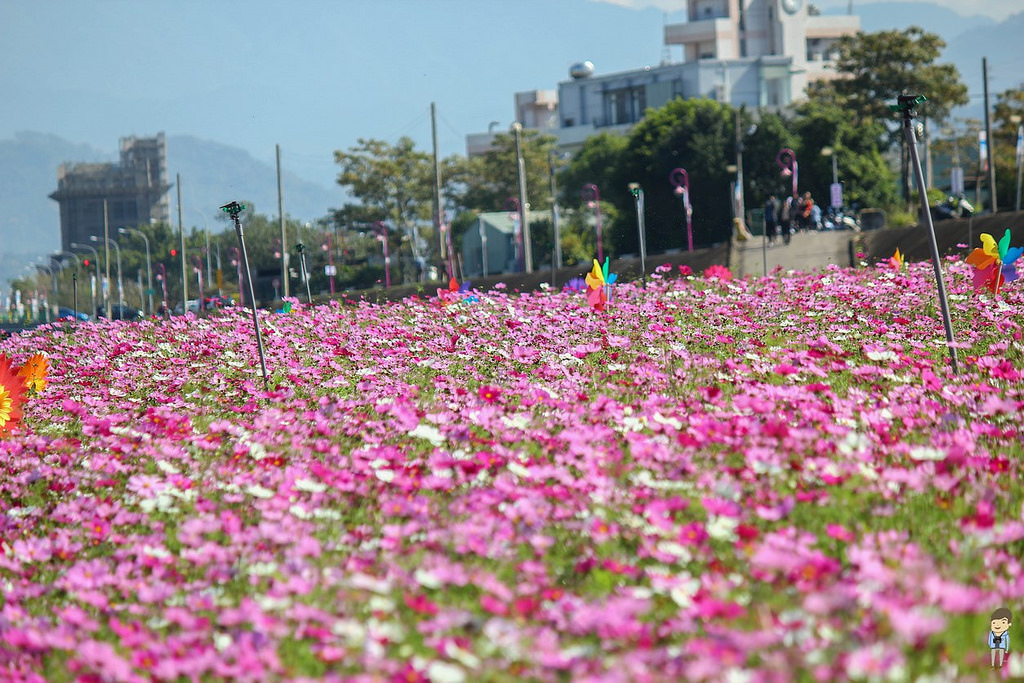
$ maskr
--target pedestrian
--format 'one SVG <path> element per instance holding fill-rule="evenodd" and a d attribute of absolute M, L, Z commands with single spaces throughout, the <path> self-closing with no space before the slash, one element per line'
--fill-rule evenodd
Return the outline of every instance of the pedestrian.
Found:
<path fill-rule="evenodd" d="M 764 219 L 765 225 L 764 229 L 769 245 L 774 245 L 776 240 L 777 226 L 778 203 L 774 195 L 770 195 L 766 201 L 764 208 Z"/>
<path fill-rule="evenodd" d="M 781 211 L 781 227 L 784 241 L 786 245 L 790 245 L 791 237 L 794 231 L 793 225 L 794 221 L 795 207 L 795 200 L 793 196 L 788 196 L 782 206 Z"/>
<path fill-rule="evenodd" d="M 814 201 L 809 191 L 802 196 L 799 205 L 799 218 L 800 228 L 804 233 L 810 230 L 812 220 L 811 216 L 814 204 Z"/>

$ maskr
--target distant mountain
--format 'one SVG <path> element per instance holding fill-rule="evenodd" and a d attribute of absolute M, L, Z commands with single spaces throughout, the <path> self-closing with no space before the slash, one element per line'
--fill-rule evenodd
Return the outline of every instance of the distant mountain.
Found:
<path fill-rule="evenodd" d="M 7 280 L 22 275 L 26 264 L 57 250 L 61 241 L 58 204 L 47 196 L 57 188 L 57 170 L 60 163 L 93 162 L 117 162 L 117 151 L 106 152 L 44 133 L 20 132 L 11 140 L 0 140 L 0 292 L 5 292 Z M 181 175 L 183 222 L 187 227 L 208 225 L 213 230 L 223 229 L 223 223 L 215 223 L 219 206 L 233 200 L 247 201 L 262 215 L 278 214 L 276 168 L 257 160 L 244 150 L 189 136 L 167 136 L 168 173 L 173 184 L 177 173 Z M 301 179 L 283 169 L 282 188 L 284 211 L 287 216 L 303 221 L 312 221 L 326 215 L 346 201 L 341 187 L 332 189 Z M 171 188 L 170 195 L 172 225 L 177 223 L 177 188 Z M 117 150 L 117 140 L 112 140 L 111 148 Z"/>
<path fill-rule="evenodd" d="M 989 88 L 992 105 L 996 95 L 1012 88 L 1021 88 L 1024 80 L 1018 65 L 1024 64 L 1024 42 L 1019 37 L 1024 34 L 1024 12 L 1012 15 L 1000 22 L 981 15 L 964 16 L 952 10 L 933 3 L 913 2 L 877 2 L 865 4 L 854 3 L 854 13 L 860 17 L 862 30 L 866 32 L 908 28 L 915 25 L 940 36 L 947 43 L 939 62 L 955 64 L 962 80 L 967 86 L 972 102 L 953 111 L 954 118 L 983 118 L 983 103 L 982 58 L 987 56 L 989 67 Z M 840 9 L 833 8 L 822 12 L 829 15 L 846 14 Z M 969 3 L 964 3 L 964 12 L 970 11 Z"/>
<path fill-rule="evenodd" d="M 911 2 L 882 2 L 866 3 L 854 2 L 853 13 L 860 17 L 862 30 L 870 33 L 894 29 L 902 30 L 911 26 L 918 26 L 929 32 L 937 34 L 948 43 L 954 38 L 965 31 L 994 26 L 997 22 L 991 18 L 979 15 L 963 16 L 955 11 L 933 3 Z M 841 9 L 832 8 L 821 13 L 828 15 L 847 14 Z M 970 10 L 965 2 L 965 12 Z"/>
<path fill-rule="evenodd" d="M 183 218 L 184 225 L 201 227 L 203 218 L 212 225 L 212 220 L 219 215 L 219 207 L 233 200 L 249 202 L 257 213 L 270 216 L 278 215 L 278 201 L 276 168 L 256 159 L 244 150 L 219 143 L 188 136 L 167 136 L 167 150 L 169 181 L 174 184 L 176 173 L 181 175 Z M 313 221 L 328 214 L 330 209 L 340 207 L 345 200 L 344 192 L 338 185 L 334 190 L 303 179 L 282 168 L 282 191 L 284 212 L 286 216 L 302 221 Z M 177 224 L 177 188 L 171 188 L 172 224 Z"/>

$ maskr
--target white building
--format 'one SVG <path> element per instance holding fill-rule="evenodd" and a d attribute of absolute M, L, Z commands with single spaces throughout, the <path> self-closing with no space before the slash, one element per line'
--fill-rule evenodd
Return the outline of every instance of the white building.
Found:
<path fill-rule="evenodd" d="M 516 119 L 526 127 L 556 135 L 563 150 L 578 147 L 587 138 L 599 132 L 625 133 L 642 118 L 646 109 L 662 107 L 674 98 L 705 98 L 754 109 L 782 110 L 801 98 L 809 82 L 835 77 L 831 67 L 835 43 L 841 36 L 854 34 L 860 30 L 859 16 L 820 16 L 803 0 L 688 0 L 686 22 L 664 26 L 664 45 L 680 47 L 683 61 L 600 76 L 594 75 L 594 65 L 585 61 L 570 67 L 570 80 L 559 83 L 558 91 L 533 91 L 515 94 Z M 467 135 L 467 152 L 471 157 L 490 150 L 494 132 Z"/>

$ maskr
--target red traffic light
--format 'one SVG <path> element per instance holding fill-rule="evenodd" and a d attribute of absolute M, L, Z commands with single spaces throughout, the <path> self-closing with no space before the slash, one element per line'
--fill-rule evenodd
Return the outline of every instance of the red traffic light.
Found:
<path fill-rule="evenodd" d="M 86 267 L 90 266 L 90 260 L 88 259 L 83 259 L 83 263 Z"/>
<path fill-rule="evenodd" d="M 178 252 L 177 251 L 177 250 L 172 248 L 170 251 L 170 255 L 173 257 L 176 257 Z"/>

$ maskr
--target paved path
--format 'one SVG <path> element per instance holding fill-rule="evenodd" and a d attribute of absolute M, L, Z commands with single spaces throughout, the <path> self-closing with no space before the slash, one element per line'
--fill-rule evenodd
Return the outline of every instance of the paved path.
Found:
<path fill-rule="evenodd" d="M 779 239 L 774 246 L 763 248 L 763 238 L 758 235 L 747 241 L 734 243 L 730 257 L 730 268 L 734 274 L 741 277 L 747 275 L 759 276 L 764 274 L 766 260 L 768 273 L 778 266 L 785 270 L 809 271 L 823 268 L 830 264 L 836 264 L 842 266 L 852 266 L 850 244 L 857 234 L 851 231 L 820 232 L 798 233 L 792 236 L 790 244 L 786 245 Z"/>

